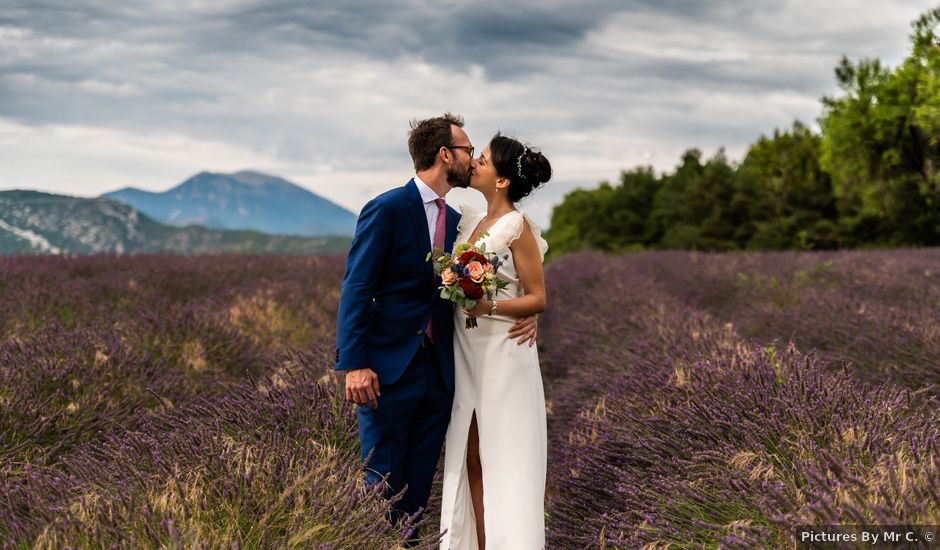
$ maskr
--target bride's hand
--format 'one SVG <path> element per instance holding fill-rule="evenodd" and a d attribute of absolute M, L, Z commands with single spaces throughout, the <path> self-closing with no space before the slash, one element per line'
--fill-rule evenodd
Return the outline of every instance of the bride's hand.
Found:
<path fill-rule="evenodd" d="M 465 315 L 469 318 L 473 318 L 483 316 L 488 314 L 492 305 L 492 301 L 484 298 L 485 299 L 478 300 L 476 304 L 472 309 L 468 310 L 464 308 L 463 311 Z"/>

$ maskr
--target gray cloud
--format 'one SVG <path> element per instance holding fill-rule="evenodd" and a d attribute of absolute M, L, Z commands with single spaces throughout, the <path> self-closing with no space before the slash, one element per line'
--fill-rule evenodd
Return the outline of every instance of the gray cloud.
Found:
<path fill-rule="evenodd" d="M 683 149 L 697 145 L 710 152 L 723 145 L 734 157 L 758 136 L 799 118 L 810 124 L 819 113 L 818 97 L 834 92 L 832 69 L 840 56 L 880 57 L 893 64 L 904 55 L 909 22 L 931 5 L 917 2 L 839 0 L 822 4 L 804 0 L 740 2 L 644 1 L 512 1 L 482 4 L 452 0 L 338 3 L 294 0 L 227 0 L 208 3 L 187 1 L 17 0 L 0 5 L 0 163 L 13 175 L 0 185 L 58 188 L 51 174 L 76 174 L 68 184 L 86 195 L 129 184 L 163 190 L 198 169 L 264 168 L 292 178 L 356 210 L 373 193 L 407 178 L 410 165 L 403 141 L 409 119 L 449 110 L 462 112 L 478 145 L 500 128 L 541 146 L 555 163 L 558 189 L 615 178 L 619 169 L 643 162 L 670 169 Z M 546 213 L 559 194 L 546 191 L 531 206 Z M 29 153 L 41 143 L 51 159 L 39 160 Z"/>

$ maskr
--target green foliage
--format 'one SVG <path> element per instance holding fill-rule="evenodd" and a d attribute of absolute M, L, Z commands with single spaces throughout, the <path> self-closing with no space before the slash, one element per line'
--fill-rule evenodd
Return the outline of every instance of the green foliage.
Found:
<path fill-rule="evenodd" d="M 563 203 L 555 208 L 552 215 L 551 228 L 547 233 L 547 238 L 552 244 L 550 253 L 590 248 L 608 251 L 643 249 L 647 242 L 646 214 L 650 209 L 661 182 L 650 167 L 640 167 L 629 171 L 622 172 L 619 185 L 615 187 L 606 182 L 594 191 L 577 190 L 567 195 Z"/>
<path fill-rule="evenodd" d="M 936 32 L 940 21 L 940 7 L 927 12 L 913 23 L 910 54 L 897 68 L 884 67 L 878 59 L 841 60 L 834 72 L 841 94 L 823 98 L 818 134 L 798 121 L 789 129 L 761 137 L 749 148 L 740 164 L 730 163 L 722 150 L 706 161 L 698 149 L 686 150 L 674 171 L 656 175 L 650 166 L 622 172 L 618 186 L 606 182 L 594 190 L 575 190 L 553 211 L 550 230 L 546 234 L 553 255 L 590 248 L 610 252 L 645 249 L 731 250 L 736 249 L 826 249 L 879 246 L 940 246 L 940 41 Z"/>
<path fill-rule="evenodd" d="M 830 175 L 821 169 L 819 157 L 821 138 L 797 121 L 789 132 L 775 131 L 772 138 L 762 137 L 750 148 L 736 174 L 736 185 L 733 208 L 744 222 L 737 227 L 735 235 L 738 244 L 747 249 L 834 248 L 838 245 L 838 237 L 835 233 L 836 213 Z"/>
<path fill-rule="evenodd" d="M 931 59 L 938 56 L 935 48 L 917 48 L 895 71 L 883 68 L 877 60 L 863 60 L 855 64 L 844 58 L 835 72 L 843 93 L 841 98 L 823 98 L 824 113 L 820 120 L 823 135 L 821 164 L 832 175 L 841 229 L 851 245 L 929 245 L 938 243 L 937 236 L 940 229 L 940 205 L 936 191 L 938 150 L 935 145 L 931 150 L 928 130 L 917 122 L 919 112 L 929 125 L 931 119 L 922 115 L 936 109 L 938 97 L 931 99 L 927 92 L 938 78 L 936 69 L 930 69 Z"/>
<path fill-rule="evenodd" d="M 648 244 L 655 244 L 659 248 L 701 249 L 724 250 L 736 248 L 733 241 L 735 226 L 735 215 L 729 207 L 732 196 L 735 170 L 721 151 L 703 164 L 700 151 L 693 149 L 685 153 L 675 173 L 663 177 L 661 186 L 654 199 L 647 226 Z"/>

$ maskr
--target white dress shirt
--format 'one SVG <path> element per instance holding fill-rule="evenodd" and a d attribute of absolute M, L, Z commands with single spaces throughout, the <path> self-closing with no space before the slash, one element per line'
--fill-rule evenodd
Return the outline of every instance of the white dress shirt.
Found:
<path fill-rule="evenodd" d="M 427 220 L 430 242 L 433 246 L 436 229 L 437 218 L 439 210 L 437 205 L 436 200 L 441 197 L 416 175 L 413 178 L 423 202 Z"/>

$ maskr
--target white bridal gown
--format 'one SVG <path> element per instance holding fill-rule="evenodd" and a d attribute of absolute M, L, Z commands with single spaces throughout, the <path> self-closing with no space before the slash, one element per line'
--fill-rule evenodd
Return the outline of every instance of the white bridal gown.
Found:
<path fill-rule="evenodd" d="M 451 418 L 446 438 L 441 530 L 446 530 L 441 547 L 445 550 L 478 550 L 476 527 L 467 475 L 466 460 L 468 433 L 474 411 L 476 411 L 483 482 L 486 546 L 488 550 L 541 550 L 544 546 L 544 500 L 546 473 L 546 411 L 537 349 L 508 338 L 508 331 L 516 319 L 499 315 L 478 317 L 479 327 L 465 330 L 465 314 L 455 307 L 455 392 Z M 509 286 L 497 293 L 496 300 L 507 300 L 524 295 L 509 247 L 523 232 L 525 218 L 533 232 L 543 259 L 548 246 L 540 235 L 538 227 L 519 211 L 513 211 L 501 217 L 476 244 L 485 243 L 488 257 L 493 253 L 508 257 L 496 272 L 498 277 L 509 282 Z M 467 241 L 485 214 L 463 207 L 455 244 Z"/>

